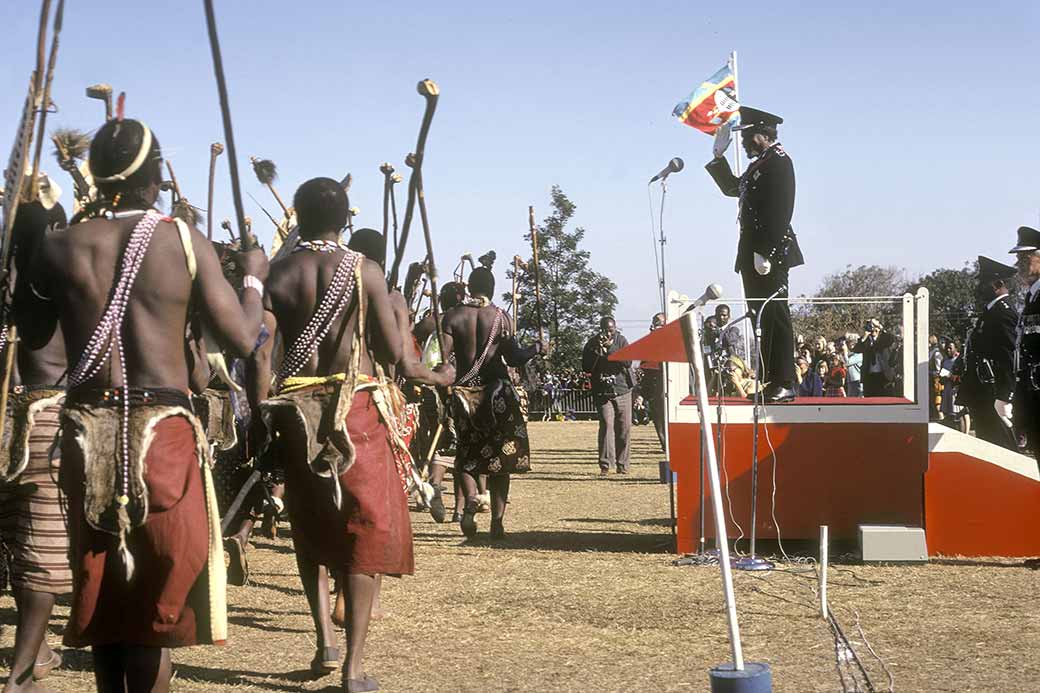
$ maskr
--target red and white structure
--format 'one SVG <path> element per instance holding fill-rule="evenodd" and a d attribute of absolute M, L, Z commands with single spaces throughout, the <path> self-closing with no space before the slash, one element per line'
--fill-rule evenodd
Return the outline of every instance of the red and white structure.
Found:
<path fill-rule="evenodd" d="M 928 291 L 900 296 L 903 338 L 901 396 L 886 398 L 801 398 L 792 403 L 768 406 L 759 416 L 757 537 L 767 539 L 816 539 L 821 525 L 829 525 L 832 540 L 856 540 L 859 524 L 893 524 L 925 528 L 929 555 L 1000 556 L 1039 556 L 1040 547 L 1040 478 L 1035 460 L 928 421 Z M 673 291 L 669 297 L 668 324 L 619 352 L 613 358 L 668 362 L 670 465 L 676 476 L 677 551 L 690 554 L 698 549 L 701 504 L 707 502 L 705 530 L 710 539 L 714 535 L 708 486 L 697 479 L 701 469 L 701 427 L 696 404 L 690 396 L 690 374 L 677 319 L 691 302 Z M 728 399 L 724 402 L 718 462 L 728 487 L 726 517 L 729 536 L 750 535 L 753 404 L 745 399 Z"/>

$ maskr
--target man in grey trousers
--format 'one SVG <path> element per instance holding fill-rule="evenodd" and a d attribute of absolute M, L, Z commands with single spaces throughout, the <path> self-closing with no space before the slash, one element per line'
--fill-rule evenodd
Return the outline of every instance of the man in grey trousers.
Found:
<path fill-rule="evenodd" d="M 601 476 L 607 475 L 612 464 L 618 474 L 627 474 L 629 470 L 630 432 L 632 417 L 632 387 L 631 361 L 610 361 L 607 357 L 628 345 L 626 338 L 618 333 L 614 319 L 610 317 L 602 317 L 599 331 L 589 339 L 583 350 L 582 363 L 583 370 L 591 374 L 592 391 L 599 418 L 599 463 Z"/>

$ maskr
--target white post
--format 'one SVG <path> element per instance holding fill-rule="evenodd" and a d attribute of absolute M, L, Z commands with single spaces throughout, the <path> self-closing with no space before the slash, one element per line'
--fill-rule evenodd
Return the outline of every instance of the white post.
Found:
<path fill-rule="evenodd" d="M 828 525 L 820 525 L 820 582 L 819 587 L 821 616 L 826 620 L 829 614 L 827 595 L 827 589 L 828 547 Z"/>
<path fill-rule="evenodd" d="M 719 564 L 722 578 L 724 597 L 734 669 L 738 671 L 744 671 L 744 664 L 734 594 L 725 520 L 711 419 L 709 414 L 708 393 L 705 374 L 701 341 L 693 312 L 688 312 L 681 317 L 681 325 L 687 359 L 693 366 L 695 372 L 697 404 L 702 429 L 705 433 L 705 446 L 719 556 Z"/>

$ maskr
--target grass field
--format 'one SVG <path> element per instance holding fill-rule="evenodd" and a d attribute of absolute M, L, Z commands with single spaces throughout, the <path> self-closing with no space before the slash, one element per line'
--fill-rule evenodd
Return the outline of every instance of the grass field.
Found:
<path fill-rule="evenodd" d="M 486 541 L 488 515 L 479 515 L 482 533 L 475 542 L 464 542 L 456 525 L 435 525 L 428 515 L 412 513 L 417 569 L 415 577 L 384 582 L 385 619 L 372 624 L 366 667 L 386 691 L 707 691 L 707 669 L 730 659 L 717 567 L 673 567 L 666 486 L 658 484 L 656 439 L 646 426 L 635 430 L 633 475 L 597 478 L 594 422 L 531 424 L 534 471 L 514 481 L 505 542 Z M 898 691 L 1040 691 L 1040 573 L 1020 568 L 1021 560 L 939 560 L 917 567 L 867 567 L 848 562 L 832 570 L 829 591 L 832 608 L 877 691 L 890 690 L 886 666 Z M 190 648 L 174 652 L 176 691 L 246 692 L 336 690 L 337 675 L 314 682 L 306 671 L 316 643 L 293 561 L 291 538 L 257 539 L 251 554 L 252 584 L 229 589 L 231 640 L 226 648 Z M 834 637 L 814 600 L 815 577 L 809 564 L 797 561 L 769 574 L 737 573 L 736 592 L 746 659 L 772 665 L 775 691 L 810 692 L 852 690 L 852 664 L 837 665 Z M 66 666 L 44 682 L 58 692 L 93 690 L 89 652 L 65 651 Z M 0 652 L 6 670 L 13 640 L 13 600 L 2 597 Z M 58 607 L 49 641 L 58 645 L 67 607 Z"/>

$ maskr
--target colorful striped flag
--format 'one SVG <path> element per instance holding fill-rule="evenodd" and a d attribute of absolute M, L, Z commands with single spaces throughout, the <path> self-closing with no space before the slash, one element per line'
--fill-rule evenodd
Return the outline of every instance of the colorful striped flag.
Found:
<path fill-rule="evenodd" d="M 712 136 L 722 124 L 732 121 L 734 125 L 739 124 L 739 104 L 735 98 L 735 74 L 728 64 L 722 68 L 696 88 L 687 99 L 679 103 L 673 111 L 673 116 L 685 124 Z"/>

